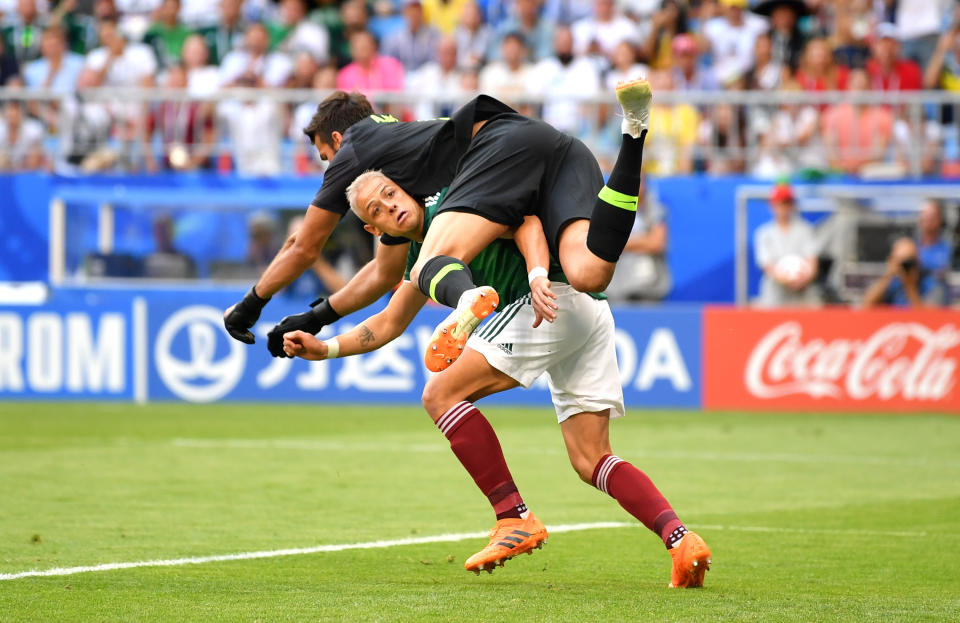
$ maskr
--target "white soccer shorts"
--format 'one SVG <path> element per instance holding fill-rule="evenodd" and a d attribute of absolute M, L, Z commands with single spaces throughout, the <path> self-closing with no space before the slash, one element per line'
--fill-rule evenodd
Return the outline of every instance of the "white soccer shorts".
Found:
<path fill-rule="evenodd" d="M 554 323 L 543 322 L 536 330 L 532 326 L 535 316 L 529 295 L 508 305 L 494 315 L 469 338 L 466 346 L 482 354 L 490 365 L 512 378 L 525 387 L 529 387 L 541 374 L 546 373 L 559 423 L 581 412 L 597 412 L 610 409 L 610 418 L 623 417 L 625 410 L 615 347 L 613 318 L 607 301 L 600 301 L 565 284 L 553 282 L 551 286 L 559 309 Z"/>

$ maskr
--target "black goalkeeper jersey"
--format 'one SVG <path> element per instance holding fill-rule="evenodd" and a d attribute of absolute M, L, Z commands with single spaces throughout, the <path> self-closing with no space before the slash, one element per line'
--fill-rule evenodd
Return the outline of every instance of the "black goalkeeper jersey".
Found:
<path fill-rule="evenodd" d="M 427 196 L 450 184 L 455 174 L 458 160 L 465 152 L 471 140 L 473 124 L 477 121 L 486 120 L 502 113 L 513 112 L 511 108 L 495 99 L 481 95 L 457 110 L 452 118 L 426 121 L 400 122 L 390 115 L 373 115 L 352 125 L 345 133 L 340 148 L 324 174 L 321 187 L 312 202 L 313 206 L 343 215 L 349 208 L 345 193 L 346 189 L 355 178 L 367 170 L 378 169 L 413 196 Z"/>

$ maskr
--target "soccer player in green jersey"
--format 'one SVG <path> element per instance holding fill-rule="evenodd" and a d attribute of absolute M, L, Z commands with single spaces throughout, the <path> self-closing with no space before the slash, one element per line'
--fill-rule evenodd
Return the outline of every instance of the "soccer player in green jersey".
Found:
<path fill-rule="evenodd" d="M 608 430 L 609 419 L 623 416 L 625 411 L 617 366 L 612 315 L 604 297 L 582 293 L 571 287 L 556 266 L 548 270 L 549 254 L 542 227 L 538 218 L 529 215 L 514 234 L 514 241 L 497 239 L 476 255 L 469 266 L 477 285 L 496 288 L 504 303 L 496 317 L 470 337 L 461 356 L 446 369 L 428 380 L 422 402 L 460 461 L 492 505 L 498 521 L 488 545 L 465 561 L 468 571 L 490 571 L 516 555 L 538 548 L 547 538 L 547 529 L 527 508 L 507 466 L 496 433 L 473 402 L 485 396 L 532 383 L 546 372 L 557 415 L 572 465 L 582 479 L 617 500 L 627 511 L 662 538 L 673 560 L 671 587 L 701 586 L 711 553 L 700 535 L 687 531 L 663 495 L 642 471 L 611 453 Z M 358 177 L 346 191 L 350 205 L 373 234 L 408 238 L 411 242 L 406 265 L 408 274 L 422 252 L 422 242 L 433 224 L 443 192 L 421 205 L 383 173 L 373 170 Z M 300 330 L 283 335 L 286 354 L 316 360 L 372 352 L 403 333 L 428 298 L 406 280 L 385 309 L 346 333 L 324 342 Z M 534 330 L 542 315 L 550 323 Z"/>

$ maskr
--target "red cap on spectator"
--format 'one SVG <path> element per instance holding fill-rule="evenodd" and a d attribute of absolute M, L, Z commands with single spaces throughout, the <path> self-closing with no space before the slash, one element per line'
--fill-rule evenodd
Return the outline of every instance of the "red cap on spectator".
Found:
<path fill-rule="evenodd" d="M 680 34 L 675 36 L 672 43 L 672 48 L 675 53 L 695 53 L 697 50 L 696 40 L 690 34 Z"/>
<path fill-rule="evenodd" d="M 795 198 L 792 188 L 789 184 L 783 183 L 776 185 L 772 191 L 769 200 L 772 202 L 793 202 Z"/>

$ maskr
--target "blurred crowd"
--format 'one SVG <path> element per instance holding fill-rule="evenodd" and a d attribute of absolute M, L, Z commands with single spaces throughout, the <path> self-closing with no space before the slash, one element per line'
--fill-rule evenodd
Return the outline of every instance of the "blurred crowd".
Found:
<path fill-rule="evenodd" d="M 309 171 L 319 166 L 299 134 L 316 101 L 297 106 L 268 97 L 214 103 L 202 100 L 222 88 L 350 90 L 409 93 L 408 105 L 389 105 L 386 110 L 403 119 L 441 117 L 477 91 L 490 93 L 587 141 L 601 158 L 616 153 L 620 126 L 612 107 L 598 104 L 619 80 L 646 74 L 657 93 L 703 91 L 782 93 L 782 103 L 751 106 L 664 98 L 653 110 L 647 157 L 650 173 L 745 173 L 770 178 L 802 172 L 874 175 L 951 174 L 960 170 L 960 139 L 954 107 L 941 102 L 912 107 L 883 103 L 883 92 L 929 90 L 960 91 L 960 39 L 954 0 L 446 0 L 0 0 L 0 85 L 56 96 L 57 102 L 7 103 L 0 126 L 0 167 L 7 169 L 76 168 L 83 170 L 233 169 L 252 176 Z M 96 87 L 162 87 L 186 94 L 184 98 L 149 103 L 84 96 Z M 822 91 L 863 91 L 872 97 L 812 105 L 799 104 L 792 94 Z"/>

